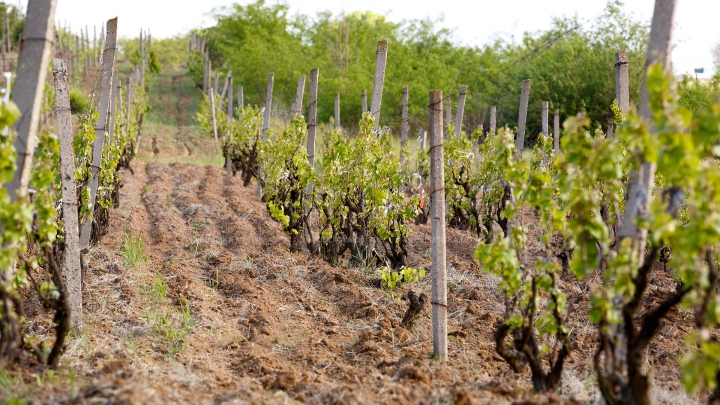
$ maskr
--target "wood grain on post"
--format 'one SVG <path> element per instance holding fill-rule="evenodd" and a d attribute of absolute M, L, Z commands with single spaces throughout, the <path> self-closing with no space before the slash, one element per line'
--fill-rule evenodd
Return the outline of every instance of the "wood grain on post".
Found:
<path fill-rule="evenodd" d="M 367 93 L 365 89 L 363 89 L 361 93 L 361 109 L 362 109 L 361 113 L 364 113 L 368 111 L 367 106 Z"/>
<path fill-rule="evenodd" d="M 401 142 L 400 161 L 401 165 L 404 161 L 403 148 L 404 150 L 407 140 L 408 130 L 409 126 L 408 117 L 408 91 L 409 91 L 408 87 L 404 87 L 402 91 L 402 109 L 401 138 Z"/>
<path fill-rule="evenodd" d="M 456 139 L 460 140 L 464 109 L 465 103 L 467 90 L 467 86 L 462 86 L 460 89 L 458 104 L 458 108 L 456 113 L 455 128 L 456 135 Z"/>
<path fill-rule="evenodd" d="M 78 205 L 75 178 L 75 161 L 73 143 L 73 134 L 66 63 L 64 60 L 53 60 L 53 72 L 56 95 L 56 114 L 60 148 L 61 191 L 63 209 L 62 214 L 64 229 L 64 251 L 66 284 L 70 309 L 70 323 L 72 327 L 82 329 L 82 295 L 81 286 L 82 282 L 79 240 L 78 213 Z"/>
<path fill-rule="evenodd" d="M 386 67 L 388 47 L 388 43 L 386 40 L 378 41 L 377 50 L 377 55 L 373 90 L 370 108 L 375 120 L 374 129 L 379 127 L 382 94 Z"/>
<path fill-rule="evenodd" d="M 270 72 L 268 76 L 268 84 L 266 94 L 264 109 L 264 115 L 262 133 L 262 141 L 263 145 L 266 142 L 268 129 L 269 129 L 269 123 L 271 115 L 272 103 L 272 97 L 274 81 L 274 73 Z M 258 196 L 262 196 L 262 187 L 259 181 L 257 187 L 257 192 Z M 258 177 L 262 179 L 263 173 L 263 167 L 261 163 L 258 172 Z"/>
<path fill-rule="evenodd" d="M 228 93 L 227 108 L 227 112 L 228 120 L 231 121 L 233 120 L 233 100 L 232 77 L 230 74 L 227 79 L 227 89 Z M 231 168 L 232 162 L 229 155 L 228 155 L 225 162 L 227 178 L 232 176 L 232 172 Z M 228 133 L 225 134 L 225 140 L 227 141 L 230 135 L 230 129 L 228 129 Z"/>
<path fill-rule="evenodd" d="M 549 135 L 549 115 L 548 117 L 549 111 L 549 102 L 545 101 L 542 104 L 542 133 L 545 137 Z"/>
<path fill-rule="evenodd" d="M 303 99 L 305 86 L 305 76 L 303 76 L 298 79 L 298 83 L 297 87 L 296 96 L 293 106 L 292 113 L 291 111 L 292 116 L 302 112 Z"/>
<path fill-rule="evenodd" d="M 645 62 L 645 71 L 641 87 L 641 92 L 639 106 L 639 115 L 647 122 L 651 121 L 652 115 L 649 103 L 649 94 L 647 88 L 647 70 L 652 64 L 659 63 L 667 71 L 670 67 L 671 46 L 677 0 L 656 0 L 654 10 Z M 619 234 L 620 238 L 633 238 L 635 248 L 644 252 L 647 236 L 647 231 L 638 228 L 636 222 L 637 216 L 642 212 L 647 212 L 648 206 L 654 183 L 655 164 L 646 161 L 641 164 L 640 173 L 631 172 L 628 183 L 628 198 Z M 639 254 L 639 266 L 644 263 L 644 254 Z M 656 136 L 656 130 L 651 127 L 651 135 Z"/>
<path fill-rule="evenodd" d="M 204 73 L 203 84 L 203 92 L 208 95 L 209 89 L 209 84 L 208 86 L 209 81 L 209 77 L 210 73 L 209 74 L 210 66 L 210 60 L 206 58 L 205 63 Z"/>
<path fill-rule="evenodd" d="M 334 114 L 335 128 L 339 128 L 341 127 L 340 122 L 340 95 L 339 93 L 335 93 L 334 100 Z"/>
<path fill-rule="evenodd" d="M 211 103 L 212 124 L 213 130 L 214 139 L 217 141 L 218 140 L 217 131 L 216 110 L 215 101 L 215 97 L 213 88 L 211 87 L 209 91 L 210 91 L 210 95 L 209 95 Z"/>
<path fill-rule="evenodd" d="M 99 171 L 102 159 L 102 154 L 107 128 L 107 118 L 112 87 L 113 67 L 115 58 L 117 30 L 117 18 L 107 21 L 107 38 L 106 47 L 104 51 L 103 64 L 97 110 L 99 114 L 99 118 L 94 128 L 95 132 L 96 138 L 93 144 L 93 155 L 91 165 L 91 176 L 88 180 L 88 186 L 90 193 L 90 206 L 95 209 L 99 178 Z M 82 225 L 80 236 L 80 248 L 84 249 L 89 246 L 93 220 L 85 220 Z"/>
<path fill-rule="evenodd" d="M 229 120 L 233 120 L 233 79 L 231 75 L 227 78 L 227 113 L 227 115 Z"/>
<path fill-rule="evenodd" d="M 448 135 L 447 126 L 449 126 L 452 121 L 451 102 L 449 97 L 445 106 L 445 120 L 444 125 L 446 126 L 446 130 L 444 135 L 445 139 L 448 139 Z"/>
<path fill-rule="evenodd" d="M 628 58 L 628 54 L 626 50 L 623 50 L 615 54 L 615 68 L 616 74 L 615 79 L 616 97 L 619 109 L 624 115 L 628 112 L 630 107 L 629 92 L 629 81 Z"/>
<path fill-rule="evenodd" d="M 553 135 L 554 141 L 554 151 L 557 155 L 560 151 L 560 128 L 559 109 L 555 109 L 554 114 L 554 131 Z"/>
<path fill-rule="evenodd" d="M 441 90 L 430 91 L 430 171 L 431 227 L 432 283 L 432 313 L 433 335 L 433 356 L 441 361 L 447 360 L 448 351 L 447 344 L 447 295 L 445 235 L 446 230 L 445 223 L 444 157 L 443 153 L 443 126 L 442 109 L 443 99 Z"/>
<path fill-rule="evenodd" d="M 315 152 L 315 141 L 317 122 L 317 99 L 319 80 L 319 68 L 313 68 L 310 73 L 309 102 L 307 128 L 308 132 L 307 145 L 307 152 L 310 166 L 314 168 Z"/>
<path fill-rule="evenodd" d="M 109 139 L 109 143 L 112 144 L 114 137 L 115 118 L 116 110 L 116 103 L 117 95 L 116 90 L 118 86 L 117 84 L 119 80 L 117 70 L 113 70 L 113 76 L 111 96 L 110 109 L 110 113 L 108 119 L 108 129 L 107 131 Z"/>
<path fill-rule="evenodd" d="M 268 129 L 269 129 L 269 123 L 271 115 L 272 103 L 273 88 L 274 82 L 274 73 L 269 73 L 268 78 L 268 82 L 265 101 L 264 108 L 264 116 L 262 132 L 262 139 L 263 143 L 266 141 Z"/>
<path fill-rule="evenodd" d="M 493 135 L 497 134 L 496 133 L 496 106 L 491 106 L 490 113 L 490 125 L 489 132 Z"/>
<path fill-rule="evenodd" d="M 229 71 L 226 77 L 226 79 L 224 83 L 221 95 L 221 100 L 224 100 L 226 97 L 228 89 L 228 83 L 232 76 L 232 71 Z"/>
<path fill-rule="evenodd" d="M 16 164 L 16 170 L 12 181 L 5 185 L 7 193 L 13 201 L 26 195 L 28 189 L 33 156 L 35 151 L 37 135 L 40 119 L 44 86 L 47 75 L 47 66 L 50 60 L 53 37 L 53 24 L 56 5 L 57 0 L 29 0 L 26 17 L 19 45 L 19 53 L 12 99 L 20 110 L 21 116 L 14 125 L 18 135 L 14 142 L 14 146 L 17 153 Z"/>
<path fill-rule="evenodd" d="M 526 126 L 527 111 L 529 99 L 531 80 L 527 79 L 522 82 L 520 105 L 518 123 L 518 131 L 516 139 L 516 157 L 521 159 L 524 147 L 524 141 Z"/>

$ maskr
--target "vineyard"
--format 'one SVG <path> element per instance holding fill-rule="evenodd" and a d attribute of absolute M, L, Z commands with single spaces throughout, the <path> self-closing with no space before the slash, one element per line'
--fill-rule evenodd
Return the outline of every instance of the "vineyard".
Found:
<path fill-rule="evenodd" d="M 119 17 L 78 31 L 54 20 L 57 0 L 29 0 L 26 11 L 2 3 L 2 61 L 6 82 L 0 109 L 0 235 L 0 402 L 9 404 L 300 403 L 323 404 L 717 404 L 720 394 L 720 75 L 710 87 L 678 80 L 669 72 L 676 0 L 657 0 L 642 54 L 615 48 L 608 64 L 600 57 L 600 76 L 611 77 L 615 92 L 605 106 L 600 91 L 562 103 L 550 98 L 537 102 L 532 91 L 547 94 L 542 72 L 512 83 L 517 106 L 486 105 L 513 76 L 505 73 L 497 88 L 456 85 L 443 91 L 412 81 L 398 83 L 392 69 L 409 53 L 407 43 L 373 37 L 372 72 L 348 74 L 346 81 L 320 62 L 301 76 L 273 58 L 272 70 L 249 78 L 257 58 L 238 71 L 246 54 L 235 54 L 228 35 L 237 15 L 218 15 L 218 25 L 174 39 L 156 41 L 144 30 L 135 38 L 118 38 Z M 243 18 L 283 10 L 260 2 L 235 10 Z M 242 52 L 256 51 L 252 34 L 243 33 Z M 569 30 L 538 48 L 560 47 Z M 504 66 L 505 71 L 535 55 L 537 48 Z M 321 19 L 315 28 L 320 34 L 335 22 Z M 352 102 L 340 98 L 364 82 Z M 588 107 L 563 112 L 568 105 Z"/>

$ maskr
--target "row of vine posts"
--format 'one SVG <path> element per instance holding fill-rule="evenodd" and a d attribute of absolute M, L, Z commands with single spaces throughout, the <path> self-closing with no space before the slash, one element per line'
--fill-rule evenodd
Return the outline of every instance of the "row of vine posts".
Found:
<path fill-rule="evenodd" d="M 43 218 L 36 212 L 28 219 L 3 219 L 3 252 L 16 255 L 0 272 L 0 367 L 17 360 L 23 350 L 28 350 L 42 363 L 56 367 L 63 351 L 65 338 L 71 328 L 82 330 L 82 255 L 103 233 L 101 222 L 106 222 L 110 203 L 117 205 L 118 190 L 121 180 L 117 173 L 119 166 L 129 167 L 129 162 L 136 153 L 144 114 L 147 109 L 144 79 L 151 41 L 150 36 L 140 37 L 141 64 L 133 69 L 127 81 L 125 96 L 115 61 L 117 42 L 117 17 L 103 25 L 100 41 L 102 52 L 98 52 L 96 39 L 85 51 L 85 43 L 89 42 L 87 29 L 78 37 L 71 34 L 69 27 L 59 28 L 53 23 L 57 0 L 29 0 L 18 48 L 18 58 L 11 103 L 3 107 L 6 112 L 17 106 L 19 118 L 13 126 L 16 161 L 4 163 L 6 167 L 14 163 L 14 173 L 3 186 L 3 204 L 10 204 L 3 210 L 21 209 L 38 210 L 35 204 L 39 186 L 31 183 L 36 147 L 43 146 L 42 153 L 57 156 L 61 183 L 55 186 L 50 179 L 49 187 L 59 189 L 57 214 L 53 208 L 45 209 L 50 218 Z M 24 340 L 22 320 L 22 300 L 18 290 L 18 269 L 22 266 L 46 308 L 55 310 L 55 342 L 47 357 L 42 349 Z M 91 67 L 100 64 L 101 72 L 86 109 L 81 116 L 78 129 L 74 132 L 71 108 L 71 84 L 79 82 L 75 75 L 76 67 L 83 54 L 85 59 L 84 78 Z M 57 294 L 43 293 L 32 272 L 38 261 L 25 255 L 31 244 L 33 250 L 43 250 L 45 272 Z M 56 152 L 52 152 L 52 146 L 42 145 L 41 131 L 49 130 L 46 106 L 55 104 L 58 141 Z M 48 221 L 57 226 L 61 219 L 63 226 L 61 243 L 54 234 L 44 240 L 23 233 L 36 233 L 35 227 L 47 225 L 40 222 Z M 49 62 L 55 54 L 52 64 L 55 100 L 43 99 L 50 96 L 45 90 Z M 76 156 L 74 141 L 88 144 L 83 156 Z M 60 253 L 64 261 L 61 266 L 54 258 Z M 7 232 L 19 231 L 18 236 L 9 237 Z M 70 48 L 73 39 L 76 45 L 75 53 Z M 101 185 L 103 205 L 99 202 Z M 3 44 L 3 51 L 9 50 L 9 45 Z M 95 97 L 95 89 L 99 84 L 99 94 Z M 87 173 L 87 179 L 77 173 Z"/>
<path fill-rule="evenodd" d="M 445 207 L 443 150 L 445 129 L 452 121 L 451 106 L 448 102 L 445 109 L 445 125 L 443 125 L 443 99 L 442 90 L 432 90 L 429 96 L 429 108 L 431 226 L 433 355 L 441 360 L 447 360 L 447 290 L 445 260 Z M 639 173 L 633 173 L 628 184 L 628 201 L 623 218 L 618 218 L 617 229 L 620 237 L 629 239 L 638 251 L 644 249 L 647 233 L 638 229 L 636 217 L 646 211 L 653 182 L 654 165 L 645 161 Z M 651 29 L 645 68 L 659 62 L 666 71 L 669 66 L 670 47 L 674 14 L 677 0 L 656 0 Z M 387 41 L 379 41 L 377 49 L 377 59 L 370 108 L 367 110 L 367 95 L 364 89 L 361 95 L 363 112 L 368 111 L 374 116 L 376 130 L 378 126 L 388 47 Z M 190 42 L 190 51 L 197 50 L 205 54 L 204 90 L 211 100 L 214 136 L 218 139 L 215 111 L 215 94 L 219 93 L 219 72 L 215 72 L 215 83 L 212 85 L 212 68 L 207 47 L 199 35 L 193 33 Z M 630 109 L 629 95 L 628 58 L 626 50 L 615 54 L 616 99 L 620 113 L 626 114 Z M 307 153 L 310 164 L 314 165 L 317 104 L 318 68 L 310 72 L 310 92 L 309 115 L 307 123 Z M 530 79 L 522 81 L 517 133 L 515 140 L 515 159 L 521 159 L 525 144 L 526 121 L 531 83 Z M 623 358 L 629 363 L 631 372 L 640 373 L 640 364 L 632 363 L 643 357 L 638 354 L 647 346 L 647 341 L 639 341 L 638 335 L 631 333 L 629 337 L 619 334 L 625 341 L 623 346 L 627 352 Z M 613 386 L 610 376 L 602 374 L 599 378 L 602 393 L 608 399 L 619 400 L 618 395 L 628 395 L 628 390 Z M 272 106 L 273 73 L 269 73 L 262 134 L 263 143 L 266 138 Z M 408 108 L 408 88 L 404 87 L 402 98 L 401 147 L 405 146 L 409 127 Z M 459 140 L 467 87 L 463 86 L 460 90 L 454 126 Z M 649 123 L 650 117 L 647 86 L 643 77 L 639 110 L 642 117 Z M 556 154 L 560 152 L 560 130 L 559 109 L 554 111 L 553 134 L 553 148 Z M 232 76 L 229 72 L 223 89 L 221 100 L 228 96 L 228 116 L 232 117 Z M 301 110 L 305 81 L 305 77 L 301 77 L 298 82 L 297 97 L 292 109 L 293 115 Z M 546 100 L 542 105 L 542 134 L 549 136 L 549 104 Z M 334 107 L 335 127 L 340 126 L 340 96 L 335 92 Z M 648 403 L 649 399 L 642 396 L 642 387 L 631 388 L 637 403 Z M 491 106 L 489 132 L 496 133 L 496 107 Z M 610 118 L 605 136 L 612 139 L 614 122 Z M 243 108 L 242 87 L 238 87 L 239 106 Z M 425 136 L 421 135 L 421 148 L 425 150 Z M 647 376 L 630 381 L 643 381 L 647 385 Z M 227 158 L 228 177 L 231 175 L 229 158 Z M 262 197 L 262 187 L 258 181 L 258 194 Z"/>

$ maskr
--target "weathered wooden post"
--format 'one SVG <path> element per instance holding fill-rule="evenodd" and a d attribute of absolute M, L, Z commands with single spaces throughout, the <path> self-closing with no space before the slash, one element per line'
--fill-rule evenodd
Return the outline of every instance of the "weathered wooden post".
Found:
<path fill-rule="evenodd" d="M 383 87 L 386 67 L 388 47 L 388 43 L 386 40 L 378 41 L 377 50 L 377 54 L 375 74 L 373 90 L 371 101 L 371 112 L 374 116 L 375 122 L 374 129 L 379 128 L 380 113 Z"/>
<path fill-rule="evenodd" d="M 555 109 L 554 114 L 554 135 L 553 133 L 554 141 L 554 151 L 557 155 L 560 151 L 560 140 L 559 142 L 560 134 L 560 128 L 559 109 Z"/>
<path fill-rule="evenodd" d="M 82 294 L 81 290 L 82 280 L 79 243 L 78 206 L 75 178 L 75 167 L 73 143 L 73 135 L 66 64 L 64 60 L 53 60 L 53 71 L 56 96 L 56 112 L 58 132 L 60 143 L 60 162 L 62 203 L 63 207 L 62 216 L 64 227 L 64 251 L 66 282 L 70 312 L 70 323 L 72 327 L 80 329 L 82 325 Z"/>
<path fill-rule="evenodd" d="M 448 128 L 452 121 L 451 104 L 450 98 L 448 98 L 447 102 L 445 105 L 445 123 L 444 121 L 445 129 L 444 139 L 449 139 L 448 136 L 449 128 Z"/>
<path fill-rule="evenodd" d="M 606 137 L 609 139 L 613 138 L 614 134 L 614 118 L 615 117 L 612 116 L 608 117 L 607 124 Z"/>
<path fill-rule="evenodd" d="M 496 106 L 491 106 L 490 113 L 490 123 L 489 130 L 490 134 L 495 135 L 496 133 Z"/>
<path fill-rule="evenodd" d="M 615 54 L 615 65 L 616 75 L 615 79 L 616 87 L 616 97 L 619 109 L 624 114 L 628 112 L 630 107 L 629 92 L 629 82 L 628 55 L 627 50 L 623 50 Z"/>
<path fill-rule="evenodd" d="M 647 88 L 647 69 L 652 65 L 658 63 L 667 71 L 670 66 L 671 46 L 677 0 L 656 0 L 651 27 L 645 64 L 645 72 L 641 87 L 641 92 L 639 106 L 639 115 L 647 122 L 651 121 L 652 115 L 649 103 L 649 94 Z M 647 236 L 647 231 L 638 228 L 636 219 L 642 213 L 647 212 L 649 202 L 651 198 L 655 172 L 656 167 L 654 163 L 645 161 L 641 165 L 640 173 L 631 172 L 628 183 L 628 198 L 619 234 L 620 238 L 633 238 L 633 247 L 644 253 Z M 640 253 L 638 266 L 643 264 L 645 255 Z M 651 127 L 651 135 L 656 135 L 656 130 Z"/>
<path fill-rule="evenodd" d="M 516 139 L 516 157 L 521 159 L 524 147 L 524 141 L 526 126 L 527 110 L 529 99 L 531 80 L 527 79 L 522 82 L 520 106 L 518 122 L 518 131 Z"/>
<path fill-rule="evenodd" d="M 549 115 L 548 117 L 549 111 L 549 102 L 545 100 L 542 104 L 542 133 L 545 137 L 549 135 Z"/>
<path fill-rule="evenodd" d="M 216 71 L 215 73 L 214 88 L 213 86 L 214 92 L 215 94 L 219 94 L 219 71 Z"/>
<path fill-rule="evenodd" d="M 460 90 L 458 104 L 458 108 L 456 113 L 455 128 L 456 135 L 456 139 L 460 140 L 464 109 L 465 103 L 467 90 L 467 86 L 462 86 Z"/>
<path fill-rule="evenodd" d="M 309 102 L 308 117 L 307 128 L 308 132 L 307 145 L 307 152 L 310 165 L 314 168 L 315 152 L 315 141 L 317 122 L 317 99 L 319 80 L 319 68 L 313 68 L 310 73 Z"/>
<path fill-rule="evenodd" d="M 334 100 L 334 114 L 335 128 L 339 128 L 341 127 L 340 122 L 340 95 L 339 93 L 335 93 Z"/>
<path fill-rule="evenodd" d="M 367 106 L 367 93 L 365 89 L 363 89 L 361 93 L 361 106 L 362 110 L 361 113 L 364 113 L 368 111 Z"/>
<path fill-rule="evenodd" d="M 212 120 L 212 124 L 214 137 L 216 141 L 218 140 L 217 131 L 216 112 L 215 99 L 214 90 L 211 86 L 210 90 L 210 95 L 209 95 L 211 103 Z"/>
<path fill-rule="evenodd" d="M 227 102 L 227 112 L 228 120 L 231 121 L 233 120 L 233 100 L 232 81 L 232 77 L 230 74 L 227 79 L 227 93 L 228 97 Z M 232 172 L 231 168 L 232 164 L 231 156 L 228 154 L 226 157 L 226 171 L 227 177 L 232 177 Z M 230 128 L 228 128 L 228 133 L 224 136 L 227 143 L 227 141 L 230 135 Z"/>
<path fill-rule="evenodd" d="M 57 0 L 28 0 L 27 12 L 19 47 L 19 51 L 13 94 L 13 100 L 22 114 L 14 125 L 18 135 L 14 142 L 14 147 L 17 152 L 16 165 L 16 170 L 12 181 L 5 185 L 8 194 L 12 201 L 26 196 L 29 184 L 32 161 L 36 146 L 36 141 L 39 124 L 44 86 L 47 75 L 47 67 L 51 54 L 51 49 L 53 38 L 53 26 L 54 16 Z"/>
<path fill-rule="evenodd" d="M 95 206 L 99 180 L 99 171 L 102 159 L 102 154 L 107 128 L 107 117 L 109 109 L 110 98 L 112 91 L 112 82 L 113 70 L 116 48 L 117 24 L 117 17 L 107 21 L 107 36 L 106 47 L 104 51 L 103 64 L 100 87 L 100 94 L 98 100 L 98 108 L 99 118 L 94 129 L 96 138 L 93 144 L 93 156 L 91 166 L 91 176 L 88 180 L 88 186 L 90 193 L 90 205 L 94 211 Z M 93 220 L 85 220 L 82 225 L 80 236 L 80 248 L 84 249 L 89 246 Z"/>
<path fill-rule="evenodd" d="M 402 108 L 401 139 L 400 163 L 403 164 L 405 159 L 403 151 L 405 147 L 407 141 L 407 137 L 409 125 L 408 120 L 408 87 L 404 87 L 402 91 Z"/>
<path fill-rule="evenodd" d="M 242 110 L 243 108 L 244 110 L 244 95 L 243 86 L 239 86 L 238 91 L 238 108 Z"/>
<path fill-rule="evenodd" d="M 447 360 L 447 294 L 445 236 L 445 196 L 444 183 L 443 128 L 442 107 L 443 99 L 441 90 L 430 91 L 430 162 L 431 226 L 432 284 L 432 313 L 433 335 L 433 356 L 441 361 Z"/>
<path fill-rule="evenodd" d="M 263 143 L 266 141 L 268 129 L 269 129 L 269 123 L 271 115 L 272 103 L 272 99 L 274 80 L 274 73 L 269 73 L 268 78 L 268 83 L 265 102 L 264 109 L 264 116 L 262 132 L 262 137 Z"/>
<path fill-rule="evenodd" d="M 203 84 L 203 92 L 208 95 L 209 89 L 210 76 L 211 64 L 209 58 L 206 58 L 205 64 Z"/>
<path fill-rule="evenodd" d="M 230 79 L 232 76 L 232 71 L 229 71 L 226 77 L 226 79 L 223 85 L 223 87 L 221 95 L 221 100 L 223 100 L 226 98 L 228 87 L 228 83 Z"/>
<path fill-rule="evenodd" d="M 272 98 L 274 79 L 274 73 L 269 73 L 268 78 L 268 83 L 265 102 L 264 111 L 264 116 L 262 134 L 262 141 L 263 145 L 266 142 L 268 129 L 269 129 L 269 123 L 271 115 L 272 103 Z M 262 197 L 262 185 L 258 181 L 257 188 L 258 197 Z M 262 179 L 263 173 L 263 166 L 260 164 L 259 169 L 258 177 Z"/>
<path fill-rule="evenodd" d="M 298 79 L 297 91 L 296 94 L 296 98 L 294 102 L 293 107 L 291 112 L 292 116 L 302 112 L 303 98 L 304 94 L 305 82 L 305 76 L 303 76 Z"/>
<path fill-rule="evenodd" d="M 310 74 L 309 101 L 307 127 L 307 153 L 310 166 L 314 170 L 315 152 L 315 141 L 317 122 L 317 99 L 319 79 L 319 68 L 312 68 Z M 303 233 L 306 241 L 311 239 L 311 232 L 306 223 L 303 223 Z M 305 190 L 305 194 L 309 197 L 313 193 L 314 184 L 310 183 Z M 301 249 L 303 253 L 307 253 L 307 242 Z M 310 207 L 305 208 L 305 214 L 308 215 L 310 211 Z M 304 86 L 304 78 L 303 83 Z"/>
<path fill-rule="evenodd" d="M 116 93 L 117 85 L 119 79 L 117 70 L 113 70 L 113 77 L 111 95 L 110 109 L 110 113 L 108 119 L 109 123 L 107 132 L 109 137 L 109 143 L 112 143 L 114 138 L 115 117 L 116 111 L 116 105 L 115 101 L 117 97 Z"/>

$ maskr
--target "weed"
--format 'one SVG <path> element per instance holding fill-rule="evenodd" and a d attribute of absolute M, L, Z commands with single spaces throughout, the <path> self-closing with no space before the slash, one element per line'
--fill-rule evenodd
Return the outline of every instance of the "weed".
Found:
<path fill-rule="evenodd" d="M 148 257 L 144 255 L 145 239 L 141 236 L 134 236 L 126 229 L 124 241 L 122 247 L 122 252 L 124 259 L 124 267 L 127 269 L 131 269 L 136 266 L 139 262 L 146 261 Z"/>
<path fill-rule="evenodd" d="M 136 355 L 134 356 L 139 356 L 138 348 L 136 340 L 133 332 L 131 331 L 128 335 L 125 340 L 125 342 L 130 350 Z"/>
<path fill-rule="evenodd" d="M 151 191 L 151 187 L 148 185 L 146 185 L 141 192 L 141 196 L 143 196 L 147 194 Z"/>

